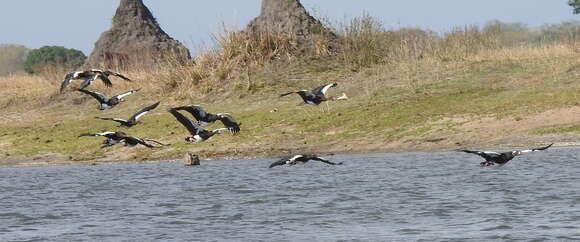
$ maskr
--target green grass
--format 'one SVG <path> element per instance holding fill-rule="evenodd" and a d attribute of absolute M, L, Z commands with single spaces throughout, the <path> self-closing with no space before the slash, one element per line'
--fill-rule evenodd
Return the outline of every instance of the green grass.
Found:
<path fill-rule="evenodd" d="M 312 61 L 284 66 L 278 65 L 275 71 L 268 69 L 257 70 L 252 76 L 253 83 L 249 88 L 243 85 L 245 76 L 232 81 L 236 86 L 233 92 L 210 94 L 206 98 L 172 97 L 173 92 L 161 97 L 162 104 L 159 108 L 142 118 L 143 123 L 129 129 L 116 128 L 116 123 L 95 119 L 95 116 L 125 118 L 140 108 L 140 104 L 153 102 L 151 93 L 139 93 L 129 97 L 127 101 L 114 109 L 105 111 L 96 110 L 96 103 L 90 99 L 81 100 L 80 104 L 68 105 L 66 100 L 56 100 L 45 106 L 35 106 L 26 102 L 20 104 L 23 108 L 31 106 L 44 113 L 32 121 L 0 123 L 1 149 L 12 156 L 30 156 L 48 153 L 64 154 L 77 161 L 100 159 L 126 159 L 135 160 L 181 158 L 185 152 L 192 151 L 205 157 L 269 155 L 298 150 L 317 150 L 323 147 L 339 152 L 348 144 L 366 145 L 385 144 L 405 138 L 425 140 L 439 135 L 460 134 L 454 122 L 443 123 L 443 129 L 436 129 L 434 123 L 447 117 L 467 117 L 466 122 L 484 117 L 525 119 L 529 115 L 557 108 L 576 106 L 580 87 L 576 80 L 579 56 L 572 56 L 559 61 L 563 65 L 555 70 L 545 59 L 495 60 L 464 62 L 445 69 L 424 66 L 419 83 L 411 88 L 406 85 L 397 69 L 387 70 L 381 64 L 355 72 L 345 70 L 338 65 L 311 65 Z M 238 135 L 222 134 L 200 144 L 186 144 L 183 140 L 189 133 L 166 110 L 170 105 L 203 104 L 209 112 L 230 112 L 242 125 L 242 132 Z M 279 91 L 315 86 L 328 81 L 339 81 L 339 87 L 330 90 L 332 96 L 345 92 L 351 98 L 347 101 L 331 102 L 317 106 L 296 106 L 301 101 L 297 95 L 278 98 Z M 77 136 L 82 133 L 106 131 L 119 130 L 136 136 L 159 140 L 171 145 L 151 150 L 143 147 L 125 148 L 119 145 L 103 149 L 99 148 L 103 138 Z M 580 132 L 580 124 L 565 124 L 560 127 L 547 127 L 529 132 L 538 135 L 553 133 Z M 219 122 L 209 128 L 221 127 Z"/>

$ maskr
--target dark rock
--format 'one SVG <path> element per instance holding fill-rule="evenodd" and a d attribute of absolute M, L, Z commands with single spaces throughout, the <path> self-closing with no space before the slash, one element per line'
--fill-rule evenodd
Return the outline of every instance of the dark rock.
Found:
<path fill-rule="evenodd" d="M 95 47 L 85 64 L 86 67 L 95 68 L 107 68 L 122 69 L 138 65 L 148 65 L 160 62 L 166 58 L 175 58 L 180 61 L 184 61 L 190 59 L 190 53 L 186 47 L 163 31 L 147 7 L 143 4 L 142 0 L 121 0 L 120 4 L 112 21 L 112 25 L 111 29 L 101 34 L 99 40 L 95 43 Z"/>
<path fill-rule="evenodd" d="M 191 153 L 187 153 L 185 156 L 185 162 L 184 162 L 186 166 L 195 166 L 200 165 L 200 160 L 199 156 Z"/>
<path fill-rule="evenodd" d="M 336 39 L 336 35 L 318 20 L 311 16 L 301 3 L 299 0 L 262 0 L 261 13 L 258 17 L 251 21 L 248 25 L 246 31 L 257 32 L 291 33 L 297 37 L 299 41 L 310 39 L 315 35 L 326 37 L 332 39 Z"/>

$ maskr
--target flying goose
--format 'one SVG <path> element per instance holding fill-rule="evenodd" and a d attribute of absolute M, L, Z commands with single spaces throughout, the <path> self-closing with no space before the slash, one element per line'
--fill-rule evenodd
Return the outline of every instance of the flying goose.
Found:
<path fill-rule="evenodd" d="M 234 134 L 240 133 L 240 125 L 230 114 L 226 113 L 220 113 L 214 114 L 206 112 L 201 106 L 195 105 L 190 105 L 188 106 L 183 106 L 174 108 L 174 110 L 183 110 L 189 112 L 198 122 L 199 126 L 205 126 L 218 120 L 222 122 L 226 128 Z"/>
<path fill-rule="evenodd" d="M 101 70 L 97 69 L 90 69 L 92 70 L 70 72 L 70 73 L 66 74 L 60 88 L 60 93 L 63 93 L 65 89 L 72 81 L 77 80 L 83 80 L 83 81 L 78 88 L 83 89 L 85 88 L 98 78 L 108 87 L 112 87 L 112 82 L 108 77 L 111 75 L 119 77 L 127 81 L 131 81 L 130 79 L 119 73 L 106 70 L 106 71 Z"/>
<path fill-rule="evenodd" d="M 88 80 L 90 80 L 95 79 L 95 75 L 96 74 L 91 71 L 77 71 L 66 74 L 63 81 L 62 81 L 60 89 L 60 93 L 63 93 L 66 88 L 72 81 L 77 80 L 83 80 L 83 85 Z M 112 83 L 107 79 L 109 81 L 103 80 L 104 84 L 108 87 L 112 86 Z M 85 88 L 87 84 L 86 83 Z"/>
<path fill-rule="evenodd" d="M 89 72 L 93 74 L 93 77 L 85 80 L 79 87 L 79 89 L 83 89 L 85 88 L 93 82 L 95 80 L 100 78 L 107 87 L 111 87 L 112 83 L 108 76 L 112 75 L 120 78 L 126 81 L 132 81 L 132 80 L 121 74 L 117 72 L 113 72 L 108 70 L 92 69 Z"/>
<path fill-rule="evenodd" d="M 210 138 L 214 135 L 228 130 L 228 128 L 222 128 L 211 130 L 206 130 L 203 128 L 196 122 L 194 122 L 177 111 L 177 110 L 173 108 L 168 111 L 184 126 L 185 126 L 192 136 L 187 138 L 186 136 L 185 141 L 190 143 L 195 142 L 202 142 Z"/>
<path fill-rule="evenodd" d="M 150 139 L 143 139 L 136 137 L 128 135 L 122 132 L 115 132 L 107 131 L 109 132 L 93 133 L 86 133 L 79 135 L 79 137 L 90 136 L 100 137 L 104 137 L 108 138 L 103 142 L 102 148 L 112 146 L 121 142 L 125 142 L 125 146 L 135 146 L 140 144 L 149 148 L 154 148 L 156 147 L 146 142 L 148 141 L 163 145 L 165 145 L 157 141 Z"/>
<path fill-rule="evenodd" d="M 123 98 L 140 90 L 141 89 L 132 90 L 113 96 L 110 98 L 107 97 L 103 94 L 95 91 L 91 91 L 83 89 L 76 89 L 79 91 L 89 95 L 96 99 L 99 103 L 100 105 L 99 109 L 102 110 L 109 109 L 115 106 L 121 102 L 125 101 Z"/>
<path fill-rule="evenodd" d="M 127 120 L 122 119 L 118 118 L 108 118 L 96 117 L 96 118 L 104 120 L 109 120 L 114 121 L 120 123 L 120 127 L 129 128 L 141 122 L 137 120 L 150 111 L 156 108 L 160 103 L 161 102 L 157 102 L 157 103 L 151 105 L 143 108 L 136 113 Z"/>
<path fill-rule="evenodd" d="M 317 87 L 311 90 L 303 90 L 285 93 L 280 95 L 280 97 L 282 97 L 295 93 L 299 95 L 303 99 L 304 103 L 314 105 L 318 105 L 323 102 L 332 99 L 331 97 L 330 99 L 326 97 L 326 92 L 327 92 L 329 88 L 334 87 L 338 85 L 337 83 L 331 83 L 321 86 Z"/>
<path fill-rule="evenodd" d="M 334 165 L 340 165 L 343 163 L 334 163 L 314 155 L 307 154 L 303 154 L 301 155 L 297 155 L 285 157 L 273 163 L 268 168 L 272 168 L 276 166 L 279 166 L 287 164 L 291 166 L 299 163 L 303 164 L 311 160 L 315 160 L 320 161 L 327 164 Z"/>
<path fill-rule="evenodd" d="M 487 161 L 479 163 L 482 166 L 492 166 L 496 164 L 500 165 L 504 165 L 511 160 L 517 156 L 532 152 L 544 150 L 550 148 L 553 144 L 544 147 L 536 148 L 525 150 L 518 150 L 507 152 L 501 152 L 503 153 L 488 151 L 484 151 L 462 150 L 458 150 L 467 153 L 475 154 L 482 157 Z"/>

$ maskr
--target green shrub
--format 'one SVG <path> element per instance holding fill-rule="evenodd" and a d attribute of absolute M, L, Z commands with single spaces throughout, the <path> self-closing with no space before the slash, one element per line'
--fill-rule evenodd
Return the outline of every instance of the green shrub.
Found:
<path fill-rule="evenodd" d="M 77 68 L 81 66 L 85 61 L 86 57 L 81 51 L 74 49 L 69 49 L 59 46 L 45 46 L 38 49 L 31 50 L 28 55 L 24 64 L 24 67 L 27 72 L 32 73 L 38 72 L 48 65 L 52 65 L 54 66 L 61 67 L 68 70 Z"/>
<path fill-rule="evenodd" d="M 24 70 L 24 62 L 29 51 L 26 47 L 20 45 L 10 44 L 0 44 L 0 76 L 2 76 L 22 71 Z"/>

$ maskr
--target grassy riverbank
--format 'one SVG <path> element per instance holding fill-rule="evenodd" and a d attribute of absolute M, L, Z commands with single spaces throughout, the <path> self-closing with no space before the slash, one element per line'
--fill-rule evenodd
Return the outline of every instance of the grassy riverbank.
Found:
<path fill-rule="evenodd" d="M 153 69 L 134 69 L 126 74 L 136 80 L 132 83 L 115 80 L 113 89 L 105 89 L 100 82 L 90 88 L 113 94 L 132 88 L 143 88 L 140 92 L 128 97 L 126 102 L 111 110 L 99 111 L 95 100 L 72 91 L 62 95 L 56 94 L 63 72 L 46 73 L 36 76 L 0 77 L 0 163 L 48 158 L 52 160 L 73 161 L 151 160 L 182 157 L 187 150 L 205 157 L 238 157 L 275 155 L 292 152 L 359 152 L 425 150 L 448 150 L 463 147 L 494 147 L 535 145 L 549 143 L 569 144 L 579 139 L 580 123 L 580 49 L 577 44 L 554 44 L 541 46 L 480 48 L 472 53 L 462 53 L 447 46 L 449 52 L 441 56 L 442 47 L 416 55 L 414 49 L 398 42 L 400 51 L 396 60 L 357 61 L 359 56 L 347 50 L 336 56 L 312 55 L 300 58 L 294 56 L 264 60 L 252 59 L 253 54 L 236 59 L 217 51 L 200 55 L 194 64 L 161 66 Z M 201 144 L 186 144 L 182 141 L 188 132 L 165 111 L 171 106 L 200 103 L 210 112 L 229 112 L 243 125 L 240 135 L 223 134 Z M 157 149 L 115 146 L 104 149 L 99 148 L 102 138 L 78 137 L 79 133 L 120 130 L 136 136 L 155 139 L 172 145 Z M 316 106 L 298 106 L 299 96 L 277 97 L 284 91 L 314 87 L 329 82 L 338 82 L 339 86 L 330 90 L 330 94 L 336 96 L 346 93 L 350 99 Z M 117 128 L 115 123 L 95 119 L 94 116 L 126 118 L 138 109 L 159 100 L 163 103 L 158 109 L 142 118 L 143 124 L 127 130 Z M 222 50 L 239 43 L 223 37 Z M 360 47 L 361 54 L 371 45 Z"/>

